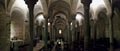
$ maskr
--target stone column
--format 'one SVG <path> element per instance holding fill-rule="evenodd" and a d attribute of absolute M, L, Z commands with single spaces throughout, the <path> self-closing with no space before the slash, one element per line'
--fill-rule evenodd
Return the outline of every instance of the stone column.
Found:
<path fill-rule="evenodd" d="M 48 19 L 45 19 L 45 27 L 44 31 L 45 29 L 44 34 L 44 43 L 45 47 L 47 47 L 48 35 Z"/>
<path fill-rule="evenodd" d="M 85 28 L 84 41 L 84 51 L 88 51 L 88 45 L 90 38 L 90 24 L 89 21 L 90 21 L 89 17 L 90 19 L 89 15 L 89 11 L 90 7 L 89 9 L 90 5 L 90 4 L 92 0 L 81 0 L 82 4 L 83 2 L 84 8 L 84 12 L 85 24 Z"/>
<path fill-rule="evenodd" d="M 70 23 L 68 23 L 68 44 L 70 41 L 71 36 L 70 29 Z"/>
<path fill-rule="evenodd" d="M 3 9 L 4 10 L 0 11 L 0 51 L 10 51 L 10 16 L 5 13 L 7 12 Z"/>
<path fill-rule="evenodd" d="M 96 40 L 96 20 L 93 20 L 92 18 L 91 23 L 91 38 L 95 40 Z"/>
<path fill-rule="evenodd" d="M 96 24 L 94 20 L 94 26 L 93 30 L 94 40 L 96 40 Z"/>
<path fill-rule="evenodd" d="M 67 43 L 69 39 L 68 38 L 69 34 L 67 33 L 69 32 L 68 27 L 70 26 L 66 25 L 66 27 L 63 31 L 62 29 L 62 33 L 61 36 L 62 34 L 66 40 Z M 66 36 L 64 36 L 64 35 L 65 35 Z"/>
<path fill-rule="evenodd" d="M 76 20 L 75 23 L 75 41 L 77 41 L 79 36 L 78 33 L 78 28 L 77 30 L 78 26 Z"/>
<path fill-rule="evenodd" d="M 70 22 L 70 29 L 69 27 L 70 31 L 69 29 L 70 33 L 69 31 L 70 38 L 70 42 L 72 42 L 72 26 Z"/>
<path fill-rule="evenodd" d="M 52 33 L 53 39 L 55 42 L 55 29 L 53 24 L 52 26 Z"/>
<path fill-rule="evenodd" d="M 72 42 L 75 41 L 75 20 L 73 20 L 72 25 Z"/>
<path fill-rule="evenodd" d="M 44 31 L 45 27 L 46 26 L 42 25 L 42 40 L 44 40 L 44 33 L 45 29 Z"/>
<path fill-rule="evenodd" d="M 112 13 L 109 17 L 109 30 L 110 42 L 110 51 L 114 51 L 113 47 L 112 43 L 113 45 L 113 35 L 114 37 L 113 32 L 113 21 L 112 20 L 113 16 L 114 12 L 113 14 L 114 9 L 112 5 L 112 0 L 111 1 L 111 11 Z"/>
<path fill-rule="evenodd" d="M 51 40 L 53 40 L 53 29 L 52 22 L 50 22 L 50 30 Z"/>
<path fill-rule="evenodd" d="M 30 37 L 29 44 L 30 42 L 29 51 L 33 51 L 33 41 L 34 29 L 34 16 L 33 11 L 34 13 L 33 8 L 34 10 L 34 5 L 36 4 L 37 0 L 25 0 L 25 1 L 28 6 L 29 10 L 29 23 L 30 31 L 29 29 L 30 35 Z"/>

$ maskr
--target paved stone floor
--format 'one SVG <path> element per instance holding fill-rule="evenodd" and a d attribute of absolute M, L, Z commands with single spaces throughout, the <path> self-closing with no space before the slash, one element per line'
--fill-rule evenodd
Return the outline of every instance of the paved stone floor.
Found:
<path fill-rule="evenodd" d="M 44 42 L 40 40 L 39 40 L 35 47 L 34 46 L 33 51 L 40 51 L 38 50 L 42 49 L 43 45 L 44 47 Z"/>

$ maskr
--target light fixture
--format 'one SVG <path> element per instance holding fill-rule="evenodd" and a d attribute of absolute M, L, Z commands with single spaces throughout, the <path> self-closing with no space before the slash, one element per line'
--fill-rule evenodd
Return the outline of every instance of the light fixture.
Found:
<path fill-rule="evenodd" d="M 63 31 L 59 30 L 59 34 L 63 33 L 61 32 Z"/>
<path fill-rule="evenodd" d="M 70 25 L 72 26 L 72 21 Z"/>
<path fill-rule="evenodd" d="M 48 21 L 48 26 L 50 26 L 50 23 Z"/>

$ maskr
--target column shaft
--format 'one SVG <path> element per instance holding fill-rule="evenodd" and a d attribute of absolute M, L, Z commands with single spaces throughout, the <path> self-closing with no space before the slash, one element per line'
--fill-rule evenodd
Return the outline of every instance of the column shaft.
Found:
<path fill-rule="evenodd" d="M 10 17 L 8 16 L 7 15 L 5 12 L 5 10 L 3 10 L 4 12 L 0 11 L 0 51 L 10 51 Z"/>
<path fill-rule="evenodd" d="M 113 11 L 114 8 L 112 6 L 112 13 L 110 17 L 109 18 L 109 30 L 110 42 L 110 51 L 113 51 L 113 44 L 112 46 L 113 42 L 113 35 L 114 37 L 113 32 L 113 20 L 112 22 L 113 14 L 114 14 Z"/>
<path fill-rule="evenodd" d="M 72 25 L 72 42 L 75 41 L 75 20 L 73 20 Z"/>
<path fill-rule="evenodd" d="M 29 45 L 30 43 L 29 50 L 29 51 L 33 51 L 33 42 L 34 30 L 34 17 L 33 13 L 34 5 L 33 5 L 29 3 L 28 5 L 29 11 L 29 25 L 30 29 L 29 30 L 30 34 Z"/>
<path fill-rule="evenodd" d="M 86 30 L 85 28 L 84 40 L 84 47 L 85 49 L 83 50 L 88 51 L 88 45 L 90 38 L 90 30 L 89 17 L 89 6 L 84 5 L 84 12 L 85 16 L 84 14 L 85 20 L 85 26 Z"/>
<path fill-rule="evenodd" d="M 70 41 L 70 37 L 71 39 L 70 34 L 70 23 L 68 23 L 68 44 Z"/>
<path fill-rule="evenodd" d="M 48 37 L 48 20 L 46 18 L 45 22 L 45 26 L 44 37 L 44 43 L 45 47 L 47 47 L 47 43 Z"/>

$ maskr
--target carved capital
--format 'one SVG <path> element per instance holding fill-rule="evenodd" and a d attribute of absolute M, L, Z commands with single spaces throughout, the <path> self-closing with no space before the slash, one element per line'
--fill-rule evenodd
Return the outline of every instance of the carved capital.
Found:
<path fill-rule="evenodd" d="M 38 0 L 25 0 L 25 3 L 29 6 L 27 7 L 31 6 L 34 6 Z"/>
<path fill-rule="evenodd" d="M 92 1 L 93 0 L 81 0 L 81 3 L 83 3 L 83 5 L 89 6 Z"/>

